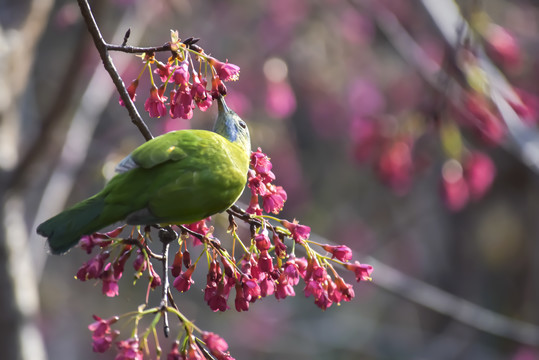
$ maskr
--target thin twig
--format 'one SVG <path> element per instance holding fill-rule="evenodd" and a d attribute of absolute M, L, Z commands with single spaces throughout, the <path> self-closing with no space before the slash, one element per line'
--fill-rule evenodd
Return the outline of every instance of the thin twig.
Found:
<path fill-rule="evenodd" d="M 122 239 L 122 243 L 128 245 L 134 245 L 138 247 L 141 251 L 146 251 L 149 257 L 155 259 L 159 261 L 163 261 L 163 256 L 155 253 L 151 251 L 151 250 L 146 244 L 142 244 L 138 239 L 130 238 L 126 238 L 128 239 Z"/>
<path fill-rule="evenodd" d="M 164 334 L 168 339 L 169 333 L 168 313 L 166 310 L 168 303 L 167 298 L 169 290 L 168 261 L 168 255 L 170 244 L 173 241 L 178 238 L 177 233 L 169 226 L 159 229 L 159 238 L 163 245 L 162 259 L 163 271 L 163 282 L 162 295 L 160 307 L 162 309 L 162 313 L 164 322 Z"/>
<path fill-rule="evenodd" d="M 105 68 L 115 85 L 127 109 L 132 121 L 146 140 L 151 140 L 153 136 L 141 117 L 131 99 L 123 82 L 108 53 L 107 45 L 103 38 L 91 11 L 88 1 L 84 0 L 77 0 L 83 17 L 97 49 L 99 53 Z"/>
<path fill-rule="evenodd" d="M 150 53 L 170 51 L 171 50 L 169 42 L 163 45 L 158 47 L 143 47 L 127 46 L 123 46 L 104 43 L 107 50 L 112 51 L 116 51 L 128 53 Z"/>

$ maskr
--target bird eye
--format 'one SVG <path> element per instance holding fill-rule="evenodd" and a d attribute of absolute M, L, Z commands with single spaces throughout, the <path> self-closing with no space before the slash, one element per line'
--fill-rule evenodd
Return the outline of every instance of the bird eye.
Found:
<path fill-rule="evenodd" d="M 239 121 L 239 125 L 243 128 L 245 128 L 243 129 L 247 128 L 247 126 L 245 122 L 243 121 Z"/>

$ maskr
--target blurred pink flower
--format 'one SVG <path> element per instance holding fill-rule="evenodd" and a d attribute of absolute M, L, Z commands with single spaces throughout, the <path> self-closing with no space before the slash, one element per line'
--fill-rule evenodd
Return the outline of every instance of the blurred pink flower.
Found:
<path fill-rule="evenodd" d="M 265 101 L 265 107 L 267 112 L 274 118 L 281 119 L 288 117 L 296 110 L 296 98 L 292 88 L 287 81 L 273 82 L 275 81 L 267 81 Z"/>
<path fill-rule="evenodd" d="M 131 338 L 129 339 L 120 341 L 116 343 L 118 349 L 118 353 L 114 360 L 143 360 L 143 353 L 140 346 L 139 342 L 137 338 Z"/>
<path fill-rule="evenodd" d="M 479 152 L 472 152 L 467 158 L 463 165 L 464 174 L 464 178 L 468 187 L 470 197 L 474 200 L 477 200 L 483 197 L 486 192 L 490 189 L 496 173 L 496 169 L 492 160 L 486 154 Z"/>
<path fill-rule="evenodd" d="M 395 140 L 385 146 L 382 150 L 378 161 L 377 168 L 380 179 L 392 189 L 397 195 L 403 195 L 409 191 L 412 182 L 413 168 L 412 151 L 410 142 L 405 140 Z"/>
<path fill-rule="evenodd" d="M 447 160 L 442 169 L 441 190 L 442 198 L 450 211 L 459 211 L 467 205 L 469 200 L 469 191 L 468 186 L 463 176 L 463 170 L 461 165 L 456 159 Z"/>
<path fill-rule="evenodd" d="M 479 135 L 480 138 L 490 145 L 497 145 L 501 143 L 504 138 L 506 133 L 506 129 L 497 115 L 492 112 L 488 103 L 482 96 L 472 93 L 466 93 L 464 99 L 464 105 L 467 111 L 464 115 L 465 124 L 471 125 Z"/>
<path fill-rule="evenodd" d="M 516 40 L 512 34 L 504 28 L 495 24 L 489 24 L 485 33 L 485 39 L 487 42 L 486 50 L 490 53 L 492 57 L 506 67 L 515 67 L 521 64 L 521 50 Z"/>

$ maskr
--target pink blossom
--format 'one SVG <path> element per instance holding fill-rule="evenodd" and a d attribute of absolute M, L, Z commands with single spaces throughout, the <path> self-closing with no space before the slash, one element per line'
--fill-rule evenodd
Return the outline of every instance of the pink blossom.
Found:
<path fill-rule="evenodd" d="M 211 94 L 207 92 L 206 88 L 207 84 L 207 80 L 203 78 L 201 79 L 197 74 L 193 74 L 193 85 L 191 89 L 191 95 L 197 105 L 201 111 L 205 111 L 211 106 L 212 102 Z"/>
<path fill-rule="evenodd" d="M 254 302 L 259 298 L 260 294 L 260 288 L 258 284 L 254 279 L 244 278 L 242 285 L 243 290 L 245 299 L 250 302 Z"/>
<path fill-rule="evenodd" d="M 200 349 L 199 348 L 199 347 L 192 343 L 190 343 L 185 354 L 183 355 L 182 359 L 189 360 L 206 360 L 206 357 L 202 354 Z"/>
<path fill-rule="evenodd" d="M 108 246 L 112 243 L 112 239 L 117 237 L 121 233 L 125 226 L 122 226 L 106 233 L 101 233 L 97 232 L 90 235 L 86 235 L 82 236 L 80 240 L 78 245 L 85 250 L 89 255 L 92 251 L 94 246 L 98 246 L 102 248 Z"/>
<path fill-rule="evenodd" d="M 151 288 L 153 289 L 161 285 L 162 283 L 160 276 L 157 273 L 154 269 L 152 264 L 148 262 L 148 264 L 150 276 L 151 283 L 150 284 Z"/>
<path fill-rule="evenodd" d="M 295 220 L 291 223 L 285 220 L 282 220 L 281 223 L 283 226 L 291 232 L 291 236 L 297 243 L 301 243 L 305 240 L 309 238 L 310 233 L 311 229 L 309 226 L 301 225 Z"/>
<path fill-rule="evenodd" d="M 262 196 L 263 200 L 263 207 L 265 212 L 270 213 L 278 214 L 282 209 L 287 198 L 287 194 L 285 190 L 281 186 L 277 186 L 269 184 L 265 186 L 269 190 L 269 194 Z"/>
<path fill-rule="evenodd" d="M 210 57 L 209 56 L 208 60 L 210 64 L 214 67 L 217 73 L 218 78 L 223 81 L 236 80 L 239 78 L 239 74 L 240 70 L 239 66 L 226 62 L 224 63 L 214 58 Z"/>
<path fill-rule="evenodd" d="M 316 298 L 320 297 L 324 290 L 320 282 L 314 280 L 310 280 L 306 282 L 306 285 L 304 289 L 305 297 L 310 297 L 308 296 L 312 295 Z"/>
<path fill-rule="evenodd" d="M 183 258 L 183 254 L 180 248 L 175 255 L 172 266 L 171 270 L 171 274 L 175 277 L 177 277 L 180 275 L 182 268 Z"/>
<path fill-rule="evenodd" d="M 225 96 L 227 93 L 227 89 L 226 87 L 219 77 L 213 77 L 212 80 L 212 86 L 211 90 L 212 98 L 216 99 L 220 96 Z"/>
<path fill-rule="evenodd" d="M 283 272 L 282 274 L 287 278 L 287 282 L 291 284 L 292 285 L 296 285 L 299 283 L 300 275 L 298 265 L 292 260 L 290 260 L 285 263 L 284 267 Z"/>
<path fill-rule="evenodd" d="M 163 83 L 166 82 L 171 74 L 172 69 L 171 68 L 171 64 L 168 63 L 164 65 L 158 61 L 156 61 L 156 65 L 157 67 L 154 71 L 154 73 L 160 76 L 160 79 Z"/>
<path fill-rule="evenodd" d="M 273 242 L 275 247 L 275 252 L 278 258 L 285 258 L 286 256 L 286 252 L 287 248 L 285 244 L 283 243 L 279 237 L 279 236 L 274 234 L 273 238 Z"/>
<path fill-rule="evenodd" d="M 113 273 L 116 278 L 119 279 L 121 278 L 123 273 L 126 261 L 127 261 L 131 254 L 131 246 L 126 246 L 120 256 L 114 261 L 112 265 L 113 267 Z"/>
<path fill-rule="evenodd" d="M 324 282 L 328 277 L 327 271 L 326 271 L 325 267 L 319 266 L 316 263 L 315 266 L 313 268 L 312 275 L 312 279 L 319 282 Z"/>
<path fill-rule="evenodd" d="M 126 89 L 129 96 L 133 102 L 136 100 L 136 90 L 138 86 L 139 82 L 138 79 L 136 79 L 132 81 L 132 82 Z M 119 99 L 119 103 L 121 106 L 125 106 L 125 105 L 121 97 Z"/>
<path fill-rule="evenodd" d="M 329 299 L 328 292 L 324 290 L 315 295 L 315 303 L 320 309 L 325 310 L 332 305 L 332 301 Z"/>
<path fill-rule="evenodd" d="M 228 345 L 224 339 L 223 339 L 219 336 L 218 335 L 211 332 L 204 332 L 202 338 L 211 353 L 217 356 L 221 353 L 226 352 L 228 348 Z"/>
<path fill-rule="evenodd" d="M 100 277 L 104 270 L 104 264 L 105 260 L 109 257 L 110 253 L 111 252 L 105 251 L 98 254 L 93 258 L 87 262 L 83 264 L 76 274 L 76 278 L 81 281 L 85 281 L 89 279 L 95 279 Z"/>
<path fill-rule="evenodd" d="M 263 278 L 259 281 L 259 285 L 261 292 L 261 296 L 264 297 L 274 294 L 276 285 L 274 280 L 267 274 L 262 274 Z"/>
<path fill-rule="evenodd" d="M 254 241 L 255 239 L 257 249 L 261 251 L 264 250 L 269 250 L 271 247 L 271 243 L 269 239 L 269 238 L 265 232 L 263 232 L 256 235 L 255 236 Z"/>
<path fill-rule="evenodd" d="M 260 207 L 258 200 L 258 195 L 254 194 L 256 195 L 252 195 L 250 201 L 248 208 L 246 210 L 247 213 L 257 215 L 262 215 L 262 210 Z"/>
<path fill-rule="evenodd" d="M 256 174 L 254 170 L 249 170 L 248 173 L 248 181 L 247 186 L 250 188 L 252 196 L 260 195 L 264 196 L 269 194 L 269 192 L 260 175 Z"/>
<path fill-rule="evenodd" d="M 150 117 L 154 118 L 158 118 L 166 115 L 167 111 L 165 104 L 167 97 L 163 96 L 164 91 L 164 87 L 157 89 L 154 85 L 150 91 L 150 95 L 146 101 L 144 107 L 144 109 L 148 112 Z"/>
<path fill-rule="evenodd" d="M 175 279 L 173 283 L 173 287 L 177 289 L 179 292 L 183 292 L 188 291 L 190 287 L 194 282 L 192 278 L 192 274 L 195 268 L 194 264 L 193 266 L 189 267 L 188 269 Z"/>
<path fill-rule="evenodd" d="M 267 250 L 261 250 L 261 252 L 258 259 L 258 268 L 259 268 L 261 272 L 270 273 L 273 271 L 273 259 L 269 254 Z M 269 239 L 268 242 L 269 244 Z"/>
<path fill-rule="evenodd" d="M 260 147 L 256 151 L 251 153 L 251 158 L 250 163 L 252 168 L 258 173 L 262 174 L 266 174 L 270 172 L 272 168 L 272 164 L 269 159 L 267 155 L 263 153 Z"/>
<path fill-rule="evenodd" d="M 118 336 L 119 332 L 117 331 L 112 332 L 110 325 L 118 321 L 119 318 L 116 316 L 105 320 L 95 315 L 92 316 L 96 321 L 89 325 L 88 328 L 92 333 L 92 347 L 94 352 L 102 353 L 109 349 L 111 345 L 113 340 Z"/>
<path fill-rule="evenodd" d="M 116 343 L 117 347 L 119 351 L 114 360 L 143 360 L 143 353 L 140 347 L 139 342 L 137 338 L 132 338 L 120 341 Z"/>
<path fill-rule="evenodd" d="M 362 264 L 357 261 L 353 262 L 355 263 L 349 264 L 345 264 L 344 266 L 346 269 L 354 272 L 356 277 L 356 281 L 360 281 L 371 280 L 370 274 L 371 275 L 373 271 L 373 267 L 370 265 L 366 264 Z"/>
<path fill-rule="evenodd" d="M 275 295 L 276 299 L 280 300 L 285 298 L 288 296 L 295 296 L 295 292 L 293 286 L 288 281 L 286 275 L 282 274 L 281 274 L 276 284 Z"/>
<path fill-rule="evenodd" d="M 249 309 L 249 302 L 246 298 L 244 294 L 244 292 L 241 285 L 237 283 L 236 288 L 235 307 L 236 311 L 240 312 L 243 311 L 248 311 Z"/>
<path fill-rule="evenodd" d="M 102 290 L 103 294 L 109 297 L 119 296 L 119 290 L 118 279 L 114 275 L 114 273 L 111 268 L 111 263 L 108 263 L 105 267 L 103 273 L 99 276 L 102 281 Z"/>
<path fill-rule="evenodd" d="M 340 277 L 336 277 L 335 281 L 336 287 L 336 291 L 340 292 L 342 295 L 342 300 L 349 302 L 350 301 L 354 298 L 355 294 L 352 285 L 348 284 Z"/>
<path fill-rule="evenodd" d="M 191 119 L 193 115 L 193 99 L 190 92 L 188 86 L 182 85 L 178 91 L 171 91 L 170 115 L 172 118 L 176 118 Z"/>
<path fill-rule="evenodd" d="M 207 218 L 191 224 L 189 224 L 183 225 L 188 229 L 205 236 L 209 234 L 210 232 L 210 227 L 208 227 L 206 222 L 211 220 L 211 216 Z M 202 243 L 198 238 L 194 237 L 193 236 L 194 245 L 201 245 Z"/>
<path fill-rule="evenodd" d="M 137 255 L 133 263 L 134 270 L 138 272 L 142 272 L 146 270 L 147 266 L 147 264 L 145 256 L 141 251 L 140 249 L 137 249 Z"/>
<path fill-rule="evenodd" d="M 173 74 L 173 78 L 175 83 L 178 85 L 184 85 L 188 83 L 189 81 L 190 76 L 189 71 L 189 66 L 187 61 L 182 61 L 179 65 L 175 70 Z"/>
<path fill-rule="evenodd" d="M 211 310 L 215 312 L 218 311 L 224 312 L 225 311 L 229 308 L 227 304 L 227 299 L 220 293 L 216 293 L 214 296 L 210 297 L 209 301 L 208 299 L 208 304 Z"/>
<path fill-rule="evenodd" d="M 337 258 L 339 261 L 346 262 L 352 259 L 352 251 L 349 247 L 342 245 L 333 246 L 329 245 L 322 245 L 322 248 L 332 254 L 332 258 Z"/>
<path fill-rule="evenodd" d="M 182 355 L 179 351 L 179 342 L 177 341 L 172 344 L 172 348 L 170 352 L 167 355 L 167 360 L 181 360 L 183 359 Z"/>
<path fill-rule="evenodd" d="M 222 271 L 217 261 L 214 260 L 210 262 L 210 267 L 207 276 L 207 282 L 220 282 L 222 277 Z"/>

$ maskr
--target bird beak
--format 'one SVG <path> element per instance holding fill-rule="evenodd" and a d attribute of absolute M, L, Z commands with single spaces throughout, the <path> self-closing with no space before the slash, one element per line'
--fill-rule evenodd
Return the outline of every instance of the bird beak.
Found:
<path fill-rule="evenodd" d="M 217 100 L 218 100 L 218 109 L 219 113 L 225 113 L 230 111 L 230 110 L 225 101 L 223 95 L 219 96 Z"/>

